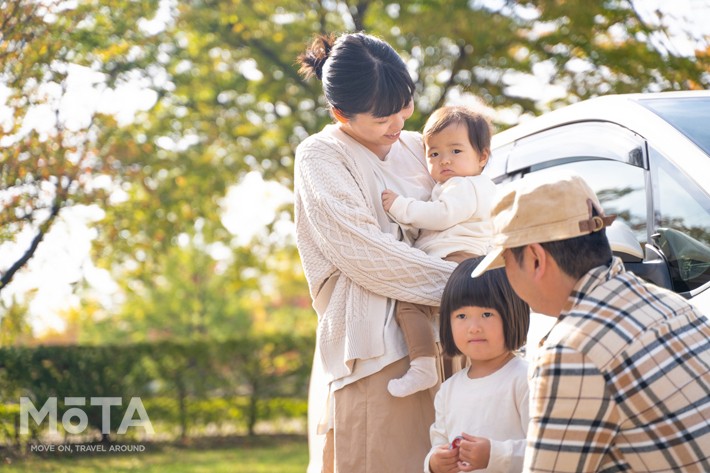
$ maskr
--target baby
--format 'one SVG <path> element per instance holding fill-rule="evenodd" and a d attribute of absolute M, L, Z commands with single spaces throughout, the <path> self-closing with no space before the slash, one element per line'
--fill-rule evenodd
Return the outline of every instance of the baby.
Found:
<path fill-rule="evenodd" d="M 413 226 L 421 231 L 413 245 L 431 255 L 459 263 L 465 259 L 487 254 L 492 236 L 492 225 L 490 221 L 491 206 L 496 187 L 490 179 L 481 174 L 488 161 L 490 153 L 491 129 L 489 122 L 484 116 L 466 107 L 446 106 L 435 111 L 429 118 L 424 128 L 423 135 L 430 174 L 436 182 L 430 201 L 420 201 L 400 196 L 388 189 L 382 192 L 383 207 L 396 222 L 403 226 Z M 436 361 L 437 352 L 432 324 L 438 308 L 419 305 L 400 301 L 397 305 L 396 319 L 402 331 L 409 350 L 410 367 L 405 376 L 389 381 L 388 390 L 394 396 L 403 397 L 434 386 L 438 380 Z"/>

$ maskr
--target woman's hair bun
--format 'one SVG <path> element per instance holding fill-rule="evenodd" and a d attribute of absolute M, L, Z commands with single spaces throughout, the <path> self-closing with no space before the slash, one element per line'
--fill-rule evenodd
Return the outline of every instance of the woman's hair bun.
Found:
<path fill-rule="evenodd" d="M 329 56 L 336 39 L 335 34 L 322 34 L 315 37 L 315 38 L 305 52 L 301 54 L 297 57 L 297 61 L 300 65 L 299 74 L 303 75 L 306 80 L 315 75 L 320 81 L 322 78 L 322 72 L 325 62 Z"/>

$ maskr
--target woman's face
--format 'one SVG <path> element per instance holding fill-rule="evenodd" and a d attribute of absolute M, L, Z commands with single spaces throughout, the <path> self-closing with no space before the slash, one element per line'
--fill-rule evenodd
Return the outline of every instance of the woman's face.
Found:
<path fill-rule="evenodd" d="M 397 113 L 386 117 L 375 117 L 368 113 L 355 114 L 352 118 L 341 121 L 341 129 L 373 152 L 382 159 L 386 156 L 393 144 L 398 141 L 401 132 L 407 119 L 413 114 L 414 108 L 413 100 L 409 104 Z"/>

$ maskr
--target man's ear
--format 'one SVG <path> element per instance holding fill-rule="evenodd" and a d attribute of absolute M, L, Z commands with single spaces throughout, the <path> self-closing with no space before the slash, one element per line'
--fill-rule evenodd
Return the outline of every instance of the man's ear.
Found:
<path fill-rule="evenodd" d="M 331 110 L 334 116 L 338 122 L 343 123 L 343 124 L 349 122 L 348 118 L 345 117 L 342 111 L 335 107 L 331 107 Z"/>
<path fill-rule="evenodd" d="M 530 267 L 533 272 L 532 276 L 535 279 L 539 279 L 543 277 L 548 269 L 549 261 L 549 256 L 541 245 L 537 243 L 534 243 L 527 246 L 526 249 L 530 253 L 528 254 Z"/>

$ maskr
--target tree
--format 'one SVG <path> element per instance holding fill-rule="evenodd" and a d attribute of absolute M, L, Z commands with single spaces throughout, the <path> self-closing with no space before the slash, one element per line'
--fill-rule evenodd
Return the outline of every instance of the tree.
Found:
<path fill-rule="evenodd" d="M 110 318 L 105 319 L 108 324 L 123 326 L 123 336 L 136 341 L 146 341 L 166 339 L 185 341 L 200 339 L 222 340 L 248 332 L 252 323 L 252 311 L 258 308 L 258 302 L 249 296 L 259 287 L 255 277 L 240 274 L 240 268 L 258 266 L 252 255 L 244 252 L 234 254 L 242 261 L 219 262 L 204 250 L 194 245 L 172 247 L 162 256 L 161 267 L 165 268 L 165 272 L 154 279 L 150 291 L 141 286 L 136 286 L 136 290 L 127 287 L 127 301 L 117 315 L 117 324 Z"/>
<path fill-rule="evenodd" d="M 650 44 L 652 29 L 635 14 L 632 3 L 617 1 L 593 2 L 503 2 L 498 10 L 489 8 L 486 3 L 418 0 L 396 3 L 374 1 L 346 2 L 315 2 L 293 1 L 267 2 L 203 0 L 179 5 L 164 36 L 169 57 L 161 65 L 165 80 L 158 104 L 129 133 L 142 138 L 144 145 L 121 148 L 124 163 L 142 163 L 140 178 L 130 183 L 129 200 L 110 209 L 102 244 L 105 266 L 138 259 L 140 270 L 132 275 L 149 289 L 152 276 L 166 271 L 159 259 L 181 234 L 194 235 L 198 230 L 208 242 L 230 241 L 220 219 L 219 199 L 247 172 L 256 171 L 291 188 L 292 160 L 298 142 L 330 121 L 318 82 L 304 82 L 296 73 L 295 59 L 315 33 L 364 29 L 393 43 L 410 65 L 417 82 L 417 112 L 411 120 L 413 129 L 421 126 L 428 111 L 454 97 L 473 93 L 495 108 L 511 107 L 519 113 L 537 114 L 564 101 L 574 101 L 602 93 L 687 88 L 708 85 L 707 65 L 688 57 L 674 57 Z M 547 67 L 549 84 L 564 88 L 568 94 L 549 104 L 518 95 L 511 85 L 517 78 Z M 266 255 L 262 242 L 254 241 L 251 250 Z"/>
<path fill-rule="evenodd" d="M 132 33 L 136 20 L 153 11 L 157 2 L 115 2 L 112 8 L 83 2 L 74 8 L 61 1 L 3 0 L 0 5 L 0 88 L 4 94 L 4 120 L 0 132 L 0 243 L 10 241 L 27 232 L 31 237 L 25 249 L 14 257 L 7 268 L 0 268 L 0 291 L 7 287 L 17 272 L 31 259 L 44 237 L 63 209 L 75 205 L 106 202 L 107 187 L 100 184 L 99 175 L 110 179 L 117 174 L 117 157 L 108 152 L 117 124 L 112 117 L 90 108 L 77 111 L 72 102 L 81 100 L 86 91 L 75 86 L 77 76 L 94 73 L 104 90 L 123 81 L 129 73 L 142 67 L 142 60 L 149 56 L 150 48 L 146 38 Z"/>
<path fill-rule="evenodd" d="M 439 2 L 420 0 L 397 4 L 376 1 L 323 3 L 298 1 L 265 2 L 204 0 L 179 5 L 162 47 L 169 56 L 160 65 L 165 78 L 158 103 L 127 134 L 119 152 L 125 165 L 135 165 L 140 176 L 129 184 L 129 200 L 109 210 L 104 243 L 113 245 L 108 260 L 120 261 L 134 258 L 137 251 L 145 258 L 143 267 L 152 271 L 150 258 L 174 243 L 179 233 L 195 234 L 195 221 L 208 241 L 226 241 L 229 237 L 220 222 L 218 201 L 247 171 L 257 171 L 290 187 L 294 149 L 305 136 L 320 129 L 329 120 L 317 82 L 305 82 L 296 74 L 295 59 L 313 35 L 321 31 L 346 31 L 359 25 L 393 43 L 411 65 L 418 84 L 418 112 L 412 119 L 412 127 L 419 128 L 429 110 L 445 102 L 454 92 L 476 94 L 494 108 L 515 107 L 521 112 L 536 114 L 553 105 L 518 96 L 508 85 L 519 74 L 529 74 L 541 66 L 549 67 L 549 82 L 564 87 L 570 94 L 559 100 L 572 101 L 608 92 L 691 88 L 708 85 L 707 65 L 692 58 L 671 56 L 652 48 L 648 41 L 649 27 L 637 19 L 629 3 L 617 1 L 593 2 L 507 2 L 497 11 L 476 2 Z M 142 146 L 127 145 L 140 136 Z"/>
<path fill-rule="evenodd" d="M 495 110 L 511 109 L 515 115 L 537 114 L 565 103 L 612 92 L 707 88 L 710 84 L 710 67 L 707 59 L 707 37 L 700 38 L 695 56 L 682 55 L 664 46 L 665 16 L 654 23 L 635 10 L 635 2 L 609 0 L 599 2 L 542 0 L 489 2 L 413 0 L 406 2 L 281 0 L 274 2 L 200 0 L 179 3 L 162 16 L 162 27 L 150 32 L 134 26 L 157 12 L 158 2 L 113 2 L 111 9 L 89 2 L 56 13 L 54 23 L 37 20 L 29 30 L 50 29 L 51 45 L 61 44 L 57 62 L 43 58 L 44 64 L 78 63 L 102 72 L 108 87 L 132 77 L 155 92 L 155 104 L 126 126 L 102 119 L 94 122 L 90 162 L 110 177 L 114 197 L 102 222 L 96 246 L 96 263 L 110 270 L 128 292 L 149 301 L 170 300 L 182 282 L 163 287 L 154 280 L 175 277 L 175 248 L 181 240 L 194 241 L 199 235 L 203 249 L 221 242 L 235 253 L 234 265 L 245 251 L 268 259 L 275 249 L 267 239 L 256 239 L 248 249 L 234 244 L 222 221 L 221 202 L 230 188 L 252 170 L 292 188 L 293 156 L 298 143 L 330 121 L 318 81 L 303 81 L 296 72 L 295 59 L 316 33 L 364 30 L 390 41 L 406 60 L 417 83 L 417 111 L 407 125 L 418 130 L 433 107 L 475 95 Z M 537 73 L 547 88 L 556 87 L 564 93 L 546 99 L 522 96 L 514 84 Z M 234 271 L 234 284 L 249 284 L 238 276 L 248 269 L 256 280 L 272 269 L 251 259 Z M 214 280 L 204 277 L 194 291 L 207 290 Z M 19 161 L 38 173 L 42 168 L 35 161 Z M 50 168 L 47 176 L 63 176 L 64 168 Z M 223 297 L 247 297 L 235 290 Z M 298 263 L 291 246 L 291 262 Z M 42 71 L 57 72 L 47 65 Z"/>
<path fill-rule="evenodd" d="M 0 307 L 3 311 L 4 315 L 0 322 L 0 347 L 4 347 L 24 344 L 28 342 L 32 339 L 31 329 L 26 318 L 27 310 L 26 304 L 19 302 L 13 297 L 10 303 L 7 304 L 0 300 Z"/>

